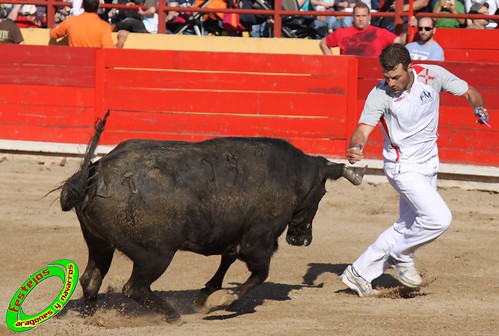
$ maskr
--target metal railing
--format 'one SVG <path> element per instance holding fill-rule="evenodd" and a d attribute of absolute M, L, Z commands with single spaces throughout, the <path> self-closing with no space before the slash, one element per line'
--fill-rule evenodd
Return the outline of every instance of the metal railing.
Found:
<path fill-rule="evenodd" d="M 310 11 L 290 11 L 282 9 L 282 0 L 275 0 L 274 5 L 276 8 L 272 10 L 254 9 L 238 9 L 226 8 L 228 9 L 167 6 L 165 0 L 161 0 L 157 6 L 158 20 L 159 24 L 158 33 L 166 33 L 166 19 L 168 11 L 175 11 L 209 13 L 233 13 L 244 14 L 267 15 L 273 19 L 273 37 L 281 38 L 282 22 L 282 16 L 352 16 L 351 12 Z M 31 0 L 0 0 L 0 3 L 13 4 L 31 4 L 47 8 L 46 20 L 48 29 L 52 27 L 56 24 L 54 19 L 57 7 L 66 6 L 71 7 L 73 3 L 54 0 L 37 1 Z M 371 12 L 371 17 L 383 17 L 394 18 L 395 29 L 395 33 L 400 34 L 403 29 L 404 18 L 410 16 L 409 12 L 403 12 L 403 1 L 396 1 L 395 12 Z M 414 15 L 417 17 L 425 16 L 435 18 L 476 19 L 499 20 L 499 15 L 465 14 L 459 14 L 422 12 Z M 134 9 L 145 8 L 142 6 L 130 6 L 110 3 L 112 4 L 102 4 L 100 8 L 119 9 Z"/>

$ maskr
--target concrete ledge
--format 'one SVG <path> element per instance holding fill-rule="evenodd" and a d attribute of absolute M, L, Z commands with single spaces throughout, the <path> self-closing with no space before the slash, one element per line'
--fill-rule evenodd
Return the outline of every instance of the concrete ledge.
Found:
<path fill-rule="evenodd" d="M 239 37 L 215 36 L 178 35 L 172 34 L 148 34 L 130 33 L 125 44 L 124 49 L 140 49 L 190 51 L 229 52 L 263 53 L 274 54 L 323 55 L 319 46 L 319 40 L 305 39 L 275 38 L 261 38 Z M 50 39 L 48 29 L 21 29 L 26 44 L 43 46 L 52 45 L 67 45 L 67 41 L 63 39 L 56 41 Z M 333 54 L 339 55 L 339 48 L 332 48 Z M 116 33 L 113 34 L 114 41 L 116 41 Z"/>

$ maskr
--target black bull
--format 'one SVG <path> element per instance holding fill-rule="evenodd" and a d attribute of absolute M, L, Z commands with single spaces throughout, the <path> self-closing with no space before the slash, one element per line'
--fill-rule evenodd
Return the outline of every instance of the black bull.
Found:
<path fill-rule="evenodd" d="M 206 255 L 222 255 L 221 264 L 213 277 L 200 292 L 195 304 L 204 310 L 227 306 L 244 295 L 247 291 L 264 282 L 268 275 L 271 257 L 278 247 L 278 238 L 288 227 L 286 241 L 293 245 L 309 245 L 312 240 L 312 222 L 325 191 L 326 179 L 337 179 L 343 176 L 356 185 L 361 183 L 363 173 L 357 174 L 343 164 L 333 163 L 320 156 L 309 156 L 285 141 L 271 138 L 219 138 L 197 143 L 170 141 L 136 140 L 125 141 L 101 159 L 92 164 L 91 159 L 105 124 L 108 113 L 98 125 L 79 171 L 63 183 L 61 194 L 61 205 L 64 212 L 75 208 L 89 252 L 88 264 L 80 280 L 88 313 L 93 313 L 94 303 L 103 279 L 109 269 L 115 249 L 120 250 L 133 261 L 132 275 L 122 290 L 124 295 L 153 310 L 164 314 L 168 322 L 180 321 L 180 316 L 169 303 L 154 294 L 149 286 L 164 273 L 177 250 L 186 250 Z M 230 291 L 220 291 L 225 273 L 236 259 L 244 260 L 251 274 L 245 283 Z"/>

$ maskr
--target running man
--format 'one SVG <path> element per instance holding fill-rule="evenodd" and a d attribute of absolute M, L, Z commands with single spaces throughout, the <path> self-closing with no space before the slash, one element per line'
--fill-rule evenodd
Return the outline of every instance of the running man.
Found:
<path fill-rule="evenodd" d="M 347 155 L 348 161 L 352 164 L 363 159 L 363 150 L 373 129 L 380 122 L 382 126 L 384 141 L 384 172 L 391 185 L 399 194 L 399 217 L 394 224 L 382 233 L 377 239 L 353 264 L 348 266 L 340 278 L 344 284 L 361 296 L 375 295 L 379 292 L 372 288 L 371 281 L 379 277 L 389 266 L 395 269 L 399 281 L 409 288 L 418 288 L 423 282 L 414 262 L 414 253 L 420 248 L 429 244 L 442 234 L 450 225 L 452 217 L 450 210 L 436 189 L 437 172 L 439 167 L 437 136 L 440 92 L 446 91 L 454 95 L 464 97 L 475 111 L 480 111 L 488 117 L 482 97 L 479 92 L 464 81 L 440 66 L 427 64 L 412 64 L 409 52 L 402 44 L 393 44 L 384 48 L 379 58 L 383 73 L 384 79 L 374 87 L 368 96 L 357 127 L 352 134 Z"/>

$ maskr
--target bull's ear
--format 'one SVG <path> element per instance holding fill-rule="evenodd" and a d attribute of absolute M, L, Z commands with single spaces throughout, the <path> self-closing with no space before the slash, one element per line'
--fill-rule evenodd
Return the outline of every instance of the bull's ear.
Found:
<path fill-rule="evenodd" d="M 347 167 L 345 166 L 343 170 L 343 177 L 344 177 L 354 185 L 358 186 L 362 183 L 363 177 L 365 174 L 367 170 L 368 166 L 367 165 L 359 172 L 356 171 L 359 169 L 351 167 Z"/>

